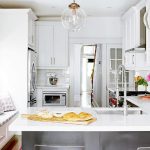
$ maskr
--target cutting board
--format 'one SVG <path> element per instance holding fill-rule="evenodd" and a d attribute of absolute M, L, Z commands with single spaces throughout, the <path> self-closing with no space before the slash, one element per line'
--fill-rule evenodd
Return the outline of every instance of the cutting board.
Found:
<path fill-rule="evenodd" d="M 84 121 L 74 121 L 76 122 L 68 121 L 52 121 L 50 122 L 59 123 L 69 124 L 82 125 L 87 125 L 92 123 L 96 121 L 96 118 L 92 118 L 92 119 Z"/>
<path fill-rule="evenodd" d="M 96 121 L 97 119 L 93 117 L 92 119 L 83 121 L 67 121 L 62 118 L 55 117 L 49 118 L 44 119 L 46 118 L 42 118 L 35 114 L 23 114 L 21 115 L 24 119 L 25 118 L 29 120 L 42 122 L 46 122 L 59 123 L 67 124 L 82 125 L 87 125 L 92 123 Z"/>
<path fill-rule="evenodd" d="M 143 96 L 138 96 L 143 100 L 150 100 L 150 95 L 145 95 Z"/>

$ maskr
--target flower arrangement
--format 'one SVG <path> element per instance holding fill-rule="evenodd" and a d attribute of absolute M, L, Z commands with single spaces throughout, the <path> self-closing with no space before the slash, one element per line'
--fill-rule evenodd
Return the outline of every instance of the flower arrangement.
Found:
<path fill-rule="evenodd" d="M 146 87 L 148 86 L 148 84 L 147 80 L 148 78 L 150 82 L 150 75 L 149 73 L 149 77 L 147 77 L 146 81 L 142 76 L 138 76 L 134 78 L 136 85 L 142 85 Z"/>
<path fill-rule="evenodd" d="M 146 78 L 147 82 L 150 82 L 150 73 L 149 73 Z"/>

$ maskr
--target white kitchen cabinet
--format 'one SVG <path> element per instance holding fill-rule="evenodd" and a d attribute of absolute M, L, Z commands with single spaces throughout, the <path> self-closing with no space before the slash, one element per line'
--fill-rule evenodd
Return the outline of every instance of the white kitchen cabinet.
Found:
<path fill-rule="evenodd" d="M 50 25 L 39 25 L 38 24 L 36 33 L 37 40 L 38 40 L 36 45 L 38 46 L 36 46 L 38 53 L 38 66 L 43 67 L 47 67 L 52 66 L 53 52 L 53 26 L 49 24 Z"/>
<path fill-rule="evenodd" d="M 35 50 L 35 21 L 37 18 L 34 13 L 30 10 L 28 14 L 28 46 L 31 48 Z"/>
<path fill-rule="evenodd" d="M 64 68 L 68 66 L 68 31 L 65 30 L 60 22 L 54 22 L 42 21 L 38 21 L 36 27 L 36 39 L 37 37 L 36 47 L 38 50 L 38 67 L 42 69 L 51 68 Z"/>
<path fill-rule="evenodd" d="M 133 53 L 125 53 L 124 60 L 125 66 L 127 70 L 127 67 L 129 71 L 130 69 L 128 68 L 134 68 L 135 66 L 135 54 Z"/>
<path fill-rule="evenodd" d="M 150 60 L 148 56 L 150 52 L 149 47 L 150 43 L 148 39 L 150 33 L 148 33 L 148 29 L 144 28 L 143 22 L 144 16 L 143 18 L 146 9 L 146 5 L 145 1 L 140 1 L 138 4 L 128 10 L 123 16 L 123 47 L 124 61 L 123 61 L 126 68 L 126 69 L 131 70 L 150 70 L 150 66 L 148 62 Z M 146 37 L 146 48 L 145 52 L 141 52 L 141 50 L 137 50 L 135 51 L 136 48 L 145 46 L 145 38 L 143 37 Z M 128 51 L 131 50 L 131 52 L 125 52 Z"/>
<path fill-rule="evenodd" d="M 54 58 L 54 65 L 57 66 L 63 67 L 67 66 L 68 62 L 68 32 L 65 30 L 60 22 L 55 22 L 54 25 L 54 51 L 53 50 Z"/>
<path fill-rule="evenodd" d="M 137 46 L 136 35 L 137 35 L 136 30 L 137 29 L 136 24 L 136 18 L 137 16 L 136 9 L 137 8 L 133 7 L 129 9 L 127 13 L 123 16 L 123 47 L 124 51 L 127 50 L 134 48 Z"/>
<path fill-rule="evenodd" d="M 144 52 L 140 53 L 139 52 L 137 53 L 134 51 L 130 52 L 126 52 L 125 55 L 124 60 L 125 66 L 127 70 L 143 70 L 141 69 L 145 66 L 146 62 L 146 54 Z"/>

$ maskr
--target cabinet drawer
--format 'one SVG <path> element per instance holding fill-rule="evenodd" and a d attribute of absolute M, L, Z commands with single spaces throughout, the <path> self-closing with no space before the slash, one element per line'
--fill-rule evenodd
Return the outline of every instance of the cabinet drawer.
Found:
<path fill-rule="evenodd" d="M 85 146 L 55 146 L 41 145 L 35 145 L 34 148 L 35 146 L 35 150 L 85 150 L 84 147 Z"/>

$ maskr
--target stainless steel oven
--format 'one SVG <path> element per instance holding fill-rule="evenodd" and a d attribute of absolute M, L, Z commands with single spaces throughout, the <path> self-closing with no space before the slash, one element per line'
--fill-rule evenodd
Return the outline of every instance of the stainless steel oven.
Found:
<path fill-rule="evenodd" d="M 66 93 L 64 92 L 53 92 L 43 91 L 43 101 L 42 99 L 43 103 L 42 105 L 45 106 L 65 106 L 66 104 Z"/>

